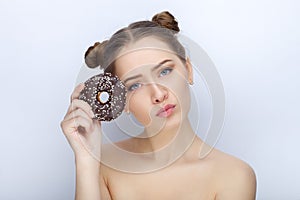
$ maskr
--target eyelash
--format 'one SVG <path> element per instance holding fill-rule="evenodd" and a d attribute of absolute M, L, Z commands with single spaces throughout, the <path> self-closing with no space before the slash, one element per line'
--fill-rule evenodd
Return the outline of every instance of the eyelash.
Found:
<path fill-rule="evenodd" d="M 171 73 L 173 70 L 171 67 L 167 67 L 167 68 L 162 69 L 159 74 L 158 76 L 161 77 L 165 76 Z M 131 85 L 128 87 L 128 91 L 132 91 L 136 90 L 143 85 L 141 84 L 143 83 L 137 83 L 139 82 L 135 83 Z M 167 71 L 167 74 L 163 75 L 161 74 L 164 72 Z"/>
<path fill-rule="evenodd" d="M 159 74 L 159 77 L 168 75 L 169 74 L 174 70 L 170 67 L 168 67 L 163 69 L 162 69 Z M 165 71 L 166 71 L 167 69 L 168 73 L 164 75 L 161 74 Z"/>
<path fill-rule="evenodd" d="M 132 91 L 137 89 L 142 85 L 141 83 L 135 83 L 133 84 L 128 87 L 128 91 Z M 135 86 L 138 85 L 137 87 L 139 87 L 137 88 L 134 88 L 134 86 Z"/>

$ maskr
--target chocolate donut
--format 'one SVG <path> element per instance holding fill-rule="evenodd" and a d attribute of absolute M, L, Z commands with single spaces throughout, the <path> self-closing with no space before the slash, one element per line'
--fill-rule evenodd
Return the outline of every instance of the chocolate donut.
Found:
<path fill-rule="evenodd" d="M 86 101 L 92 108 L 93 113 L 95 114 L 94 119 L 101 121 L 110 121 L 117 118 L 122 112 L 125 106 L 126 101 L 126 97 L 127 91 L 125 86 L 120 80 L 117 76 L 115 76 L 110 73 L 99 74 L 94 76 L 90 78 L 84 83 L 85 85 L 84 89 L 80 92 L 79 99 Z"/>

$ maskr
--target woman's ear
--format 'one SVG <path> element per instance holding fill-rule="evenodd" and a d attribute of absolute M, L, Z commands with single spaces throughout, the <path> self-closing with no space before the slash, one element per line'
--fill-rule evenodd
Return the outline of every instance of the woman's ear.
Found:
<path fill-rule="evenodd" d="M 189 58 L 187 56 L 186 63 L 186 67 L 188 74 L 188 78 L 187 76 L 189 84 L 191 84 L 192 86 L 193 82 L 193 70 L 192 65 Z"/>

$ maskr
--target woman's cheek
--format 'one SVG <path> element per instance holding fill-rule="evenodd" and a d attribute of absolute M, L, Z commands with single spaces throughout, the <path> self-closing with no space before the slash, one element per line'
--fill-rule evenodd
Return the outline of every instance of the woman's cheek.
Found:
<path fill-rule="evenodd" d="M 151 121 L 150 118 L 149 110 L 150 106 L 148 103 L 148 102 L 144 95 L 137 93 L 136 93 L 129 96 L 130 98 L 128 99 L 129 103 L 129 110 L 135 117 L 139 122 L 145 126 Z"/>
<path fill-rule="evenodd" d="M 175 98 L 177 103 L 182 111 L 183 111 L 189 110 L 190 98 L 190 90 L 189 85 L 183 76 L 178 75 L 174 80 L 166 84 L 169 90 Z M 171 83 L 173 84 L 170 84 Z"/>

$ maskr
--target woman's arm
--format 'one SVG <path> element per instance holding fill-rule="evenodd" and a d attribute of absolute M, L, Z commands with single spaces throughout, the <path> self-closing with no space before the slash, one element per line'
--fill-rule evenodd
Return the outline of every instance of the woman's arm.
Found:
<path fill-rule="evenodd" d="M 75 200 L 102 200 L 111 199 L 106 185 L 103 181 L 100 170 L 101 141 L 102 133 L 100 122 L 92 119 L 94 114 L 93 113 L 90 106 L 85 102 L 78 99 L 80 92 L 85 86 L 82 84 L 76 87 L 71 97 L 71 103 L 67 112 L 61 124 L 62 129 L 75 155 L 76 173 L 76 189 Z"/>
<path fill-rule="evenodd" d="M 78 200 L 99 200 L 100 198 L 100 166 L 98 161 L 93 159 L 91 156 L 90 158 L 86 158 L 84 159 L 80 158 L 76 158 L 75 160 L 76 166 L 76 190 L 75 199 Z"/>

